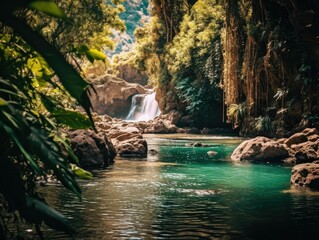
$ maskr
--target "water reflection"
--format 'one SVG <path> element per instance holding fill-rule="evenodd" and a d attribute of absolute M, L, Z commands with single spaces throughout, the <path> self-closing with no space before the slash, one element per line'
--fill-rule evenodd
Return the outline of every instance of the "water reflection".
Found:
<path fill-rule="evenodd" d="M 74 239 L 266 239 L 299 239 L 303 236 L 308 237 L 310 233 L 319 233 L 315 226 L 319 224 L 319 199 L 317 194 L 299 194 L 283 191 L 289 188 L 290 168 L 260 164 L 240 163 L 235 164 L 229 160 L 229 155 L 241 140 L 233 139 L 201 138 L 201 141 L 211 144 L 211 148 L 202 148 L 186 147 L 185 143 L 193 141 L 184 135 L 179 137 L 173 134 L 170 139 L 161 138 L 157 139 L 152 137 L 148 138 L 150 149 L 156 149 L 159 153 L 144 161 L 117 159 L 116 164 L 109 169 L 94 172 L 94 181 L 81 181 L 83 192 L 83 201 L 81 202 L 63 189 L 56 186 L 48 186 L 42 190 L 49 203 L 55 206 L 68 216 L 79 232 Z M 46 239 L 68 239 L 63 235 L 50 230 L 46 232 Z M 212 149 L 220 154 L 209 158 L 206 152 Z"/>

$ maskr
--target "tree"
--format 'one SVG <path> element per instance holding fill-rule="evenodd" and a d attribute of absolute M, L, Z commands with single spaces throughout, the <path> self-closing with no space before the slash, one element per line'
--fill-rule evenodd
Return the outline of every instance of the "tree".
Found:
<path fill-rule="evenodd" d="M 24 1 L 12 0 L 1 5 L 0 20 L 2 27 L 0 37 L 0 138 L 3 150 L 0 155 L 0 204 L 1 212 L 6 211 L 27 221 L 34 224 L 41 237 L 40 225 L 43 221 L 52 228 L 70 233 L 74 231 L 64 216 L 48 206 L 36 191 L 35 182 L 38 177 L 44 177 L 48 174 L 53 174 L 63 185 L 81 198 L 81 191 L 70 168 L 70 163 L 77 164 L 77 159 L 67 142 L 58 133 L 57 124 L 63 124 L 73 128 L 94 128 L 89 97 L 90 85 L 82 76 L 66 59 L 57 48 L 63 52 L 63 47 L 59 45 L 62 41 L 44 36 L 43 28 L 38 29 L 31 20 L 43 16 L 44 21 L 50 22 L 48 15 L 55 17 L 51 22 L 70 27 L 70 18 L 53 2 L 28 0 Z M 54 98 L 50 92 L 60 91 L 64 96 L 74 100 L 81 105 L 87 114 L 87 117 L 80 113 L 71 109 L 67 109 L 61 99 Z M 7 236 L 6 223 L 0 220 L 0 238 L 4 240 Z M 92 61 L 100 58 L 99 54 L 85 54 Z M 67 37 L 67 33 L 63 32 L 61 39 L 72 39 Z M 33 16 L 34 10 L 38 11 L 37 17 Z M 80 3 L 88 3 L 86 0 Z"/>

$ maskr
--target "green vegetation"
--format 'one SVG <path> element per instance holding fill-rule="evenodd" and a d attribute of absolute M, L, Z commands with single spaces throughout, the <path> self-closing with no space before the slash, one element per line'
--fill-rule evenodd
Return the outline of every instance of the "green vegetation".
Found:
<path fill-rule="evenodd" d="M 0 15 L 1 32 L 0 33 L 0 141 L 2 145 L 0 160 L 0 239 L 24 238 L 23 231 L 18 230 L 21 222 L 33 223 L 40 238 L 43 238 L 40 228 L 42 222 L 55 229 L 71 233 L 75 232 L 64 216 L 46 204 L 44 199 L 37 192 L 36 183 L 37 179 L 53 175 L 65 187 L 81 198 L 81 190 L 76 182 L 75 175 L 87 179 L 92 178 L 91 174 L 78 167 L 78 160 L 72 151 L 60 127 L 75 129 L 94 127 L 89 97 L 90 85 L 76 69 L 80 70 L 79 59 L 85 57 L 91 62 L 98 60 L 106 60 L 102 50 L 111 43 L 107 38 L 96 40 L 101 33 L 106 36 L 110 28 L 115 27 L 123 30 L 123 23 L 116 17 L 122 8 L 113 5 L 119 1 L 112 1 L 112 5 L 83 0 L 79 1 L 31 1 L 7 1 L 1 6 Z M 78 104 L 85 110 L 87 117 L 76 110 Z M 8 229 L 17 226 L 16 231 L 12 232 Z"/>
<path fill-rule="evenodd" d="M 207 1 L 203 0 L 193 1 L 175 1 L 165 0 L 161 1 L 153 0 L 152 4 L 151 21 L 135 31 L 137 43 L 132 52 L 126 54 L 124 58 L 127 63 L 133 64 L 146 72 L 160 99 L 160 106 L 164 113 L 172 110 L 176 110 L 193 120 L 186 125 L 200 127 L 214 127 L 223 125 L 222 121 L 232 122 L 244 131 L 254 128 L 254 123 L 251 119 L 268 116 L 274 127 L 272 133 L 276 134 L 285 131 L 293 131 L 296 126 L 304 120 L 304 113 L 308 116 L 317 116 L 319 109 L 319 103 L 314 90 L 318 88 L 318 46 L 317 37 L 319 28 L 317 22 L 319 5 L 313 0 L 306 3 L 296 3 L 292 1 L 263 0 L 258 3 L 254 1 Z M 236 105 L 244 104 L 246 115 L 240 120 L 232 114 L 226 114 Z"/>
<path fill-rule="evenodd" d="M 163 114 L 175 109 L 183 115 L 179 126 L 204 128 L 224 126 L 224 122 L 230 123 L 242 133 L 272 136 L 295 130 L 298 125 L 318 127 L 319 103 L 317 92 L 319 85 L 318 5 L 317 1 L 267 0 L 254 1 L 210 0 L 151 0 L 151 19 L 135 29 L 136 44 L 131 51 L 113 57 L 113 65 L 131 65 L 148 74 L 150 84 L 155 88 Z M 120 0 L 39 1 L 35 0 L 11 0 L 3 3 L 0 9 L 0 138 L 2 145 L 0 169 L 0 238 L 19 238 L 22 234 L 17 229 L 16 236 L 11 236 L 4 218 L 9 214 L 17 220 L 33 223 L 41 237 L 40 226 L 43 221 L 52 228 L 70 233 L 74 232 L 64 217 L 48 206 L 37 192 L 35 181 L 53 174 L 67 188 L 80 197 L 81 191 L 75 179 L 74 173 L 86 179 L 92 178 L 91 174 L 77 167 L 78 160 L 71 149 L 62 129 L 94 128 L 89 97 L 92 85 L 83 78 L 94 71 L 111 73 L 119 69 L 112 65 L 104 53 L 115 47 L 110 37 L 113 29 L 124 32 L 125 24 L 119 17 L 125 10 Z M 145 0 L 137 1 L 146 6 Z M 81 106 L 85 113 L 78 111 Z"/>

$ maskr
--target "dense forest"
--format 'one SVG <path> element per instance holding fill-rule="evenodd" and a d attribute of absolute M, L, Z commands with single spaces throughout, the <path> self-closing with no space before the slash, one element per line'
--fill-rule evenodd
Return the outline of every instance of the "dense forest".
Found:
<path fill-rule="evenodd" d="M 10 0 L 1 5 L 0 16 L 0 139 L 2 146 L 0 168 L 0 238 L 19 236 L 19 231 L 12 233 L 6 219 L 14 219 L 14 225 L 24 221 L 35 224 L 37 233 L 41 236 L 40 226 L 43 221 L 52 228 L 70 233 L 74 231 L 64 216 L 45 204 L 45 200 L 37 192 L 36 181 L 53 176 L 81 199 L 81 191 L 75 177 L 90 178 L 90 174 L 78 166 L 79 160 L 72 150 L 67 136 L 68 130 L 87 129 L 95 130 L 90 95 L 95 90 L 87 78 L 90 72 L 116 74 L 130 67 L 147 76 L 149 86 L 155 89 L 157 101 L 163 114 L 176 110 L 182 116 L 177 125 L 181 127 L 212 128 L 232 127 L 242 135 L 249 136 L 263 135 L 273 137 L 286 137 L 307 127 L 319 127 L 319 98 L 317 92 L 319 85 L 319 2 L 315 0 L 244 0 L 240 1 L 224 0 L 167 0 L 131 1 L 123 5 L 121 0 L 38 1 L 34 0 Z M 134 25 L 134 40 L 130 37 L 116 45 L 116 40 L 127 29 L 126 36 L 132 35 Z M 126 10 L 132 24 L 121 20 Z M 142 10 L 138 14 L 129 9 L 132 5 Z"/>
<path fill-rule="evenodd" d="M 284 136 L 299 128 L 318 125 L 318 114 L 319 108 L 316 90 L 318 86 L 318 58 L 319 54 L 318 31 L 318 3 L 314 1 L 217 1 L 157 1 L 152 1 L 151 21 L 135 30 L 136 45 L 130 54 L 125 53 L 123 57 L 130 60 L 132 64 L 147 72 L 150 83 L 155 87 L 161 110 L 165 113 L 174 110 L 180 111 L 184 116 L 180 122 L 179 126 L 212 127 L 219 127 L 229 123 L 245 135 Z"/>

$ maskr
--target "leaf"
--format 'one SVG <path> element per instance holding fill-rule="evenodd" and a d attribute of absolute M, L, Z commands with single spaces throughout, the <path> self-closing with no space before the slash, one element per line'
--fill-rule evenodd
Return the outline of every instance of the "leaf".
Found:
<path fill-rule="evenodd" d="M 54 17 L 61 18 L 66 18 L 66 16 L 62 10 L 56 5 L 56 3 L 49 1 L 41 1 L 35 0 L 28 4 L 28 7 L 42 12 Z"/>
<path fill-rule="evenodd" d="M 60 81 L 65 88 L 70 94 L 73 97 L 80 103 L 88 115 L 91 121 L 93 126 L 94 126 L 93 120 L 90 109 L 92 108 L 91 103 L 89 97 L 89 88 L 91 85 L 81 77 L 81 76 L 66 60 L 56 48 L 48 43 L 40 34 L 36 32 L 28 26 L 25 22 L 18 18 L 13 16 L 7 16 L 5 17 L 0 15 L 0 21 L 12 27 L 16 33 L 20 35 L 28 44 L 42 56 L 59 77 Z"/>
<path fill-rule="evenodd" d="M 56 230 L 63 231 L 70 234 L 75 233 L 75 231 L 72 227 L 67 219 L 64 215 L 52 208 L 47 205 L 41 201 L 35 198 L 26 196 L 26 201 L 27 207 L 25 212 L 23 213 L 27 216 L 25 216 L 28 220 L 33 222 L 36 223 L 40 220 L 44 221 L 48 226 Z"/>
<path fill-rule="evenodd" d="M 86 54 L 86 55 L 90 62 L 93 63 L 95 59 L 96 60 L 100 60 L 104 61 L 106 60 L 106 56 L 105 53 L 100 51 L 96 49 L 90 49 L 84 53 Z"/>
<path fill-rule="evenodd" d="M 53 170 L 59 181 L 67 188 L 76 194 L 81 199 L 81 190 L 76 181 L 73 172 L 69 168 L 67 162 L 63 159 L 61 154 L 60 149 L 56 143 L 51 141 L 43 129 L 38 129 L 34 127 L 30 127 L 30 133 L 27 138 L 29 146 L 29 150 L 43 161 L 46 167 Z"/>
<path fill-rule="evenodd" d="M 15 133 L 11 127 L 6 125 L 5 123 L 0 120 L 0 123 L 2 127 L 12 139 L 26 159 L 27 159 L 31 166 L 34 171 L 38 174 L 42 174 L 42 170 L 40 169 L 38 165 L 33 158 L 29 153 L 24 147 L 16 133 Z"/>
<path fill-rule="evenodd" d="M 78 158 L 73 151 L 71 147 L 67 142 L 65 138 L 61 137 L 62 136 L 55 135 L 53 140 L 60 145 L 62 145 L 67 152 L 69 157 L 70 157 L 71 160 L 73 160 L 73 163 L 77 164 L 79 163 L 79 159 Z"/>
<path fill-rule="evenodd" d="M 72 128 L 73 129 L 83 129 L 91 127 L 92 125 L 91 121 L 86 117 L 82 114 L 78 112 L 66 110 L 61 108 L 59 108 L 52 112 L 52 117 L 54 117 L 58 123 L 64 124 Z"/>
<path fill-rule="evenodd" d="M 92 173 L 89 172 L 81 168 L 74 164 L 70 164 L 71 168 L 71 169 L 75 175 L 81 179 L 90 180 L 94 177 L 93 176 Z"/>
<path fill-rule="evenodd" d="M 8 202 L 12 208 L 17 209 L 21 209 L 25 207 L 25 189 L 24 184 L 21 178 L 20 174 L 17 169 L 9 159 L 5 158 L 1 158 L 0 165 L 0 186 L 1 192 Z"/>
<path fill-rule="evenodd" d="M 2 98 L 0 96 L 0 108 L 2 106 L 6 106 L 8 104 L 7 101 L 6 101 Z"/>
<path fill-rule="evenodd" d="M 52 117 L 54 117 L 58 123 L 64 124 L 72 128 L 73 129 L 83 129 L 91 127 L 93 127 L 92 123 L 87 117 L 80 113 L 75 111 L 67 110 L 61 107 L 58 107 L 56 102 L 54 102 L 54 100 L 49 97 L 42 94 L 41 95 L 42 102 L 47 110 L 51 113 Z"/>

